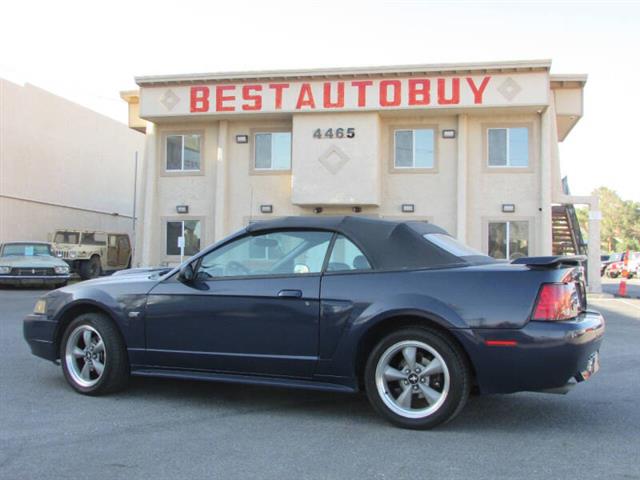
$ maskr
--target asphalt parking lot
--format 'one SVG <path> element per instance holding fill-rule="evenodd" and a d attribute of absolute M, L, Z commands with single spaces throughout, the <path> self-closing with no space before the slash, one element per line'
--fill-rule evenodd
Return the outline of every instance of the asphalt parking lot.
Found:
<path fill-rule="evenodd" d="M 338 479 L 469 478 L 640 479 L 640 299 L 595 299 L 591 305 L 604 313 L 608 322 L 600 373 L 565 396 L 530 393 L 472 398 L 463 413 L 452 423 L 433 431 L 420 432 L 395 429 L 376 416 L 363 396 L 359 396 L 195 382 L 134 379 L 126 392 L 96 399 L 75 394 L 66 384 L 59 367 L 31 355 L 22 337 L 22 317 L 31 310 L 41 291 L 0 290 L 0 479 L 91 478 L 104 479 Z"/>

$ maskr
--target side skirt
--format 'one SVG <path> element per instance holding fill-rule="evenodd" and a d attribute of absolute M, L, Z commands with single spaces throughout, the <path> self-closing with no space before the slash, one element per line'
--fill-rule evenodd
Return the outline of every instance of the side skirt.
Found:
<path fill-rule="evenodd" d="M 131 375 L 136 376 L 193 380 L 234 383 L 256 385 L 280 387 L 313 390 L 347 393 L 354 393 L 358 390 L 349 386 L 317 381 L 303 380 L 291 378 L 255 376 L 247 375 L 229 374 L 180 370 L 148 368 L 137 368 L 133 367 L 131 371 Z"/>

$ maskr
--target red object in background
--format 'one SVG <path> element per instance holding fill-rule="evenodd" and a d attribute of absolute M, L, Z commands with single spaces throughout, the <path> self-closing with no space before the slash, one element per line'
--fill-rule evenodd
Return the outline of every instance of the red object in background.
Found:
<path fill-rule="evenodd" d="M 623 278 L 620 282 L 618 292 L 618 296 L 625 297 L 627 296 L 627 288 L 626 281 L 623 276 Z"/>

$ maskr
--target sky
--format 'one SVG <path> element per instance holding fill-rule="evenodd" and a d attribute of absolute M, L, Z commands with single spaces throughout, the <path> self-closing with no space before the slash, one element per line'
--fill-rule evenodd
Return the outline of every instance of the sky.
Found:
<path fill-rule="evenodd" d="M 640 102 L 640 0 L 623 2 L 519 1 L 331 1 L 191 1 L 42 1 L 5 1 L 0 8 L 0 76 L 19 83 L 30 83 L 125 123 L 128 109 L 118 92 L 136 87 L 133 77 L 142 75 L 249 70 L 310 68 L 547 59 L 553 60 L 552 73 L 585 73 L 590 75 L 585 89 L 584 116 L 560 147 L 561 164 L 573 194 L 588 194 L 600 185 L 612 188 L 624 198 L 640 201 L 640 151 L 638 147 Z"/>

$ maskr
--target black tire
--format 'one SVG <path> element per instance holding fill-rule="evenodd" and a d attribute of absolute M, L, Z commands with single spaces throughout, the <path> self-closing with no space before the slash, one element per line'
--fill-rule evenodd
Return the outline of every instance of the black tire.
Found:
<path fill-rule="evenodd" d="M 441 332 L 425 327 L 418 326 L 404 328 L 390 334 L 384 338 L 374 347 L 369 356 L 366 365 L 364 382 L 368 398 L 374 409 L 382 416 L 396 426 L 411 429 L 429 429 L 452 420 L 463 408 L 470 394 L 472 383 L 471 370 L 465 355 L 457 344 Z M 399 414 L 391 409 L 383 399 L 378 389 L 376 381 L 376 370 L 383 354 L 395 345 L 407 341 L 420 342 L 429 346 L 441 356 L 445 363 L 449 373 L 449 390 L 440 406 L 434 411 L 420 418 L 410 418 Z"/>
<path fill-rule="evenodd" d="M 63 335 L 60 345 L 60 357 L 62 368 L 65 378 L 72 388 L 82 394 L 95 396 L 109 394 L 120 390 L 126 387 L 130 376 L 130 370 L 126 348 L 120 333 L 110 318 L 100 313 L 87 313 L 79 316 L 68 325 Z M 84 325 L 96 330 L 104 344 L 104 369 L 94 385 L 84 386 L 77 382 L 70 370 L 70 360 L 66 357 L 67 345 L 73 332 Z"/>
<path fill-rule="evenodd" d="M 102 272 L 100 258 L 98 255 L 94 255 L 88 260 L 82 261 L 80 264 L 79 272 L 81 279 L 85 280 L 99 277 Z"/>

